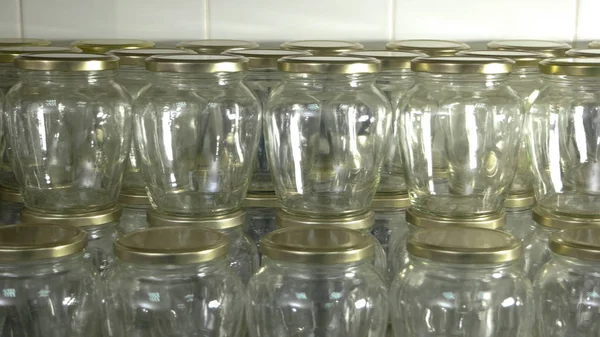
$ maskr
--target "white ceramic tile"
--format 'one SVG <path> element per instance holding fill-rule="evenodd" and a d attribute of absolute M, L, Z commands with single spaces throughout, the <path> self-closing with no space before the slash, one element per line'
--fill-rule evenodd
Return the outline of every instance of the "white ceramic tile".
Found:
<path fill-rule="evenodd" d="M 570 41 L 574 38 L 576 14 L 576 0 L 505 0 L 501 1 L 493 0 L 396 0 L 395 39 L 418 38 L 430 38 L 451 39 L 471 41 L 478 40 L 486 41 L 503 38 L 508 39 L 548 39 L 566 41 Z M 599 0 L 588 0 L 591 2 Z"/>
<path fill-rule="evenodd" d="M 579 0 L 577 34 L 577 39 L 582 40 L 600 40 L 600 21 L 598 18 L 598 13 L 600 13 L 600 0 Z"/>
<path fill-rule="evenodd" d="M 16 37 L 20 37 L 20 25 L 19 0 L 2 0 L 0 6 L 0 37 L 11 38 Z"/>
<path fill-rule="evenodd" d="M 390 38 L 392 16 L 389 9 L 391 0 L 345 0 L 341 1 L 327 0 L 305 0 L 301 1 L 283 0 L 209 0 L 209 38 L 246 39 L 260 41 L 283 41 L 293 39 L 341 39 L 362 41 L 367 40 L 386 40 Z"/>
<path fill-rule="evenodd" d="M 55 39 L 102 38 L 135 38 L 157 40 L 171 39 L 176 40 L 205 38 L 205 0 L 172 0 L 166 1 L 122 0 L 22 0 L 23 7 L 24 36 Z"/>

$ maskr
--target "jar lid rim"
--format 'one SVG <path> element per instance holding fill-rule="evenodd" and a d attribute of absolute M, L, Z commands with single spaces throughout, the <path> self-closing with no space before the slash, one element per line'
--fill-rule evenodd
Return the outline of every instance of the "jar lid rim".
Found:
<path fill-rule="evenodd" d="M 244 224 L 246 217 L 246 212 L 242 210 L 238 210 L 228 213 L 215 215 L 195 216 L 177 215 L 158 211 L 154 209 L 149 209 L 147 213 L 147 222 L 152 227 L 186 226 L 193 228 L 198 228 L 214 230 L 223 230 L 238 227 Z"/>
<path fill-rule="evenodd" d="M 338 228 L 342 228 L 356 230 L 363 230 L 373 228 L 375 221 L 375 215 L 373 211 L 368 211 L 347 216 L 323 217 L 308 217 L 291 213 L 282 209 L 276 211 L 276 223 L 279 228 L 289 228 L 305 226 L 330 226 Z"/>
<path fill-rule="evenodd" d="M 347 52 L 355 51 L 363 49 L 363 45 L 357 42 L 340 40 L 296 40 L 294 41 L 288 41 L 280 45 L 280 49 L 291 50 L 301 50 L 309 52 L 314 55 L 335 55 Z"/>
<path fill-rule="evenodd" d="M 15 189 L 8 188 L 5 186 L 0 186 L 0 199 L 4 201 L 15 203 L 23 203 L 23 199 L 22 195 L 19 190 Z"/>
<path fill-rule="evenodd" d="M 179 48 L 139 48 L 135 49 L 117 49 L 111 50 L 106 53 L 109 55 L 113 55 L 119 57 L 120 61 L 120 66 L 138 66 L 144 68 L 145 64 L 145 60 L 149 57 L 159 55 L 167 55 L 190 54 L 196 54 L 196 52 L 192 50 L 185 49 Z"/>
<path fill-rule="evenodd" d="M 15 58 L 21 54 L 40 53 L 79 53 L 82 51 L 77 48 L 62 47 L 52 46 L 20 46 L 2 47 L 0 44 L 0 63 L 13 63 Z"/>
<path fill-rule="evenodd" d="M 87 237 L 85 233 L 76 227 L 60 224 L 20 224 L 0 227 L 0 263 L 23 262 L 59 258 L 72 255 L 83 252 L 87 243 Z"/>
<path fill-rule="evenodd" d="M 595 227 L 586 226 L 582 227 L 562 230 L 551 235 L 549 249 L 557 254 L 582 260 L 600 261 L 600 227 Z"/>
<path fill-rule="evenodd" d="M 546 40 L 524 39 L 511 39 L 507 40 L 499 40 L 491 41 L 486 45 L 490 49 L 508 49 L 527 50 L 550 53 L 547 56 L 555 56 L 553 57 L 564 55 L 564 52 L 571 49 L 571 45 L 565 42 Z"/>
<path fill-rule="evenodd" d="M 278 60 L 278 69 L 283 72 L 296 73 L 331 74 L 361 74 L 378 73 L 381 68 L 381 62 L 377 59 L 365 57 L 343 56 L 324 56 L 315 55 L 311 56 L 295 56 L 285 57 Z"/>
<path fill-rule="evenodd" d="M 242 72 L 248 69 L 248 59 L 244 57 L 234 55 L 214 54 L 177 54 L 173 55 L 157 55 L 146 58 L 145 63 L 146 70 L 154 72 L 189 73 L 221 73 Z"/>
<path fill-rule="evenodd" d="M 598 48 L 580 49 L 572 49 L 568 50 L 565 54 L 566 57 L 600 57 L 600 45 Z"/>
<path fill-rule="evenodd" d="M 119 65 L 119 58 L 115 56 L 100 54 L 89 54 L 69 52 L 60 53 L 58 52 L 48 53 L 22 54 L 14 58 L 14 63 L 16 68 L 25 70 L 42 71 L 61 71 L 72 72 L 99 71 L 117 69 Z"/>
<path fill-rule="evenodd" d="M 391 50 L 406 50 L 419 51 L 433 56 L 437 56 L 441 54 L 454 54 L 462 50 L 466 50 L 471 49 L 469 45 L 460 41 L 433 39 L 408 39 L 404 40 L 399 40 L 391 41 L 386 44 L 386 49 Z"/>
<path fill-rule="evenodd" d="M 274 192 L 272 193 L 250 193 L 246 194 L 246 197 L 244 201 L 244 206 L 248 208 L 279 208 L 281 205 L 277 196 Z"/>
<path fill-rule="evenodd" d="M 435 73 L 444 74 L 482 74 L 486 75 L 505 74 L 512 72 L 515 61 L 503 58 L 463 56 L 442 56 L 438 57 L 424 57 L 411 60 L 411 70 L 415 72 Z"/>
<path fill-rule="evenodd" d="M 526 193 L 522 194 L 512 194 L 505 198 L 504 205 L 505 209 L 520 209 L 531 208 L 535 203 L 535 196 L 531 193 Z"/>
<path fill-rule="evenodd" d="M 277 60 L 283 57 L 292 56 L 307 56 L 312 55 L 308 52 L 302 51 L 275 49 L 231 49 L 223 52 L 223 54 L 230 55 L 235 55 L 244 57 L 249 60 L 249 69 L 277 69 Z"/>
<path fill-rule="evenodd" d="M 400 194 L 376 193 L 371 205 L 371 208 L 375 210 L 386 210 L 390 209 L 403 211 L 411 205 L 411 202 L 408 194 Z"/>
<path fill-rule="evenodd" d="M 368 57 L 375 58 L 381 62 L 381 71 L 388 71 L 410 69 L 412 60 L 418 57 L 425 57 L 428 55 L 420 52 L 406 51 L 382 50 L 361 50 L 352 52 L 344 53 L 341 55 L 345 56 Z"/>
<path fill-rule="evenodd" d="M 552 212 L 544 208 L 539 204 L 532 207 L 532 217 L 533 221 L 542 226 L 557 229 L 570 229 L 583 226 L 592 225 L 600 227 L 600 217 L 593 215 L 587 216 L 579 214 L 572 214 Z"/>
<path fill-rule="evenodd" d="M 122 208 L 116 204 L 100 210 L 89 212 L 75 212 L 53 213 L 35 210 L 28 208 L 23 208 L 20 215 L 22 223 L 42 223 L 65 224 L 76 227 L 81 227 L 100 226 L 115 223 L 119 220 L 122 214 Z"/>
<path fill-rule="evenodd" d="M 456 54 L 456 56 L 472 56 L 476 57 L 480 56 L 487 57 L 504 58 L 509 59 L 515 62 L 514 68 L 527 68 L 525 67 L 537 68 L 540 61 L 549 58 L 545 54 L 532 51 L 518 50 L 469 50 L 465 51 L 462 51 Z"/>
<path fill-rule="evenodd" d="M 155 43 L 152 41 L 137 39 L 87 39 L 83 40 L 78 40 L 71 43 L 71 45 L 80 49 L 86 53 L 97 53 L 102 54 L 115 49 L 128 49 L 147 48 L 151 48 L 155 46 Z"/>
<path fill-rule="evenodd" d="M 50 46 L 52 42 L 44 39 L 24 38 L 0 38 L 0 46 L 4 47 L 15 46 Z"/>
<path fill-rule="evenodd" d="M 570 76 L 593 77 L 600 77 L 600 57 L 583 57 L 585 58 L 578 57 L 574 58 L 562 57 L 560 58 L 547 59 L 540 62 L 539 67 L 541 73 L 548 75 L 563 75 Z"/>
<path fill-rule="evenodd" d="M 495 213 L 478 216 L 464 217 L 447 217 L 426 213 L 418 210 L 411 206 L 406 213 L 406 221 L 415 226 L 427 229 L 444 228 L 442 227 L 453 226 L 464 228 L 496 229 L 504 226 L 506 219 L 506 213 L 503 211 Z"/>
<path fill-rule="evenodd" d="M 236 49 L 255 49 L 261 47 L 258 43 L 251 41 L 244 40 L 224 39 L 204 39 L 202 40 L 192 40 L 184 41 L 177 43 L 176 47 L 179 48 L 191 49 L 198 53 L 203 54 L 218 54 L 223 52 L 227 50 Z"/>

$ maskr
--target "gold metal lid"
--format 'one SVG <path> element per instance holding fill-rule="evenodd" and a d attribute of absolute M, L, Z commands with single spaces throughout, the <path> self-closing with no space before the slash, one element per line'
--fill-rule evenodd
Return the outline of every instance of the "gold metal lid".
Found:
<path fill-rule="evenodd" d="M 69 53 L 41 53 L 39 54 L 23 54 L 18 56 L 14 59 L 15 67 L 19 69 L 43 71 L 65 71 L 69 72 L 90 71 L 97 71 L 117 69 L 119 65 L 119 59 L 115 56 L 95 54 Z"/>
<path fill-rule="evenodd" d="M 16 38 L 0 38 L 0 47 L 4 47 L 25 46 L 47 46 L 51 45 L 51 42 L 47 40 L 39 39 Z"/>
<path fill-rule="evenodd" d="M 245 222 L 246 212 L 239 210 L 226 214 L 200 217 L 202 216 L 186 216 L 169 214 L 150 209 L 147 214 L 147 221 L 150 226 L 154 227 L 177 226 L 190 226 L 214 230 L 222 230 L 242 226 Z"/>
<path fill-rule="evenodd" d="M 218 232 L 205 229 L 177 226 L 145 229 L 127 234 L 117 239 L 114 245 L 115 256 L 124 261 L 133 263 L 178 265 L 195 264 L 211 261 L 227 255 L 228 251 L 228 240 L 227 236 Z"/>
<path fill-rule="evenodd" d="M 263 254 L 272 259 L 289 262 L 298 263 L 326 265 L 350 263 L 370 259 L 375 255 L 375 240 L 368 234 L 353 230 L 328 226 L 302 226 L 279 229 L 271 232 L 261 239 L 260 250 Z"/>
<path fill-rule="evenodd" d="M 519 259 L 523 253 L 521 242 L 510 234 L 501 231 L 481 228 L 449 227 L 416 232 L 410 235 L 407 241 L 407 251 L 411 255 L 426 259 L 440 262 L 462 264 L 488 264 L 509 262 Z"/>
<path fill-rule="evenodd" d="M 374 58 L 343 56 L 298 56 L 296 57 L 285 57 L 278 60 L 278 69 L 283 72 L 300 73 L 342 74 L 378 73 L 381 67 L 381 62 Z"/>
<path fill-rule="evenodd" d="M 112 50 L 119 49 L 133 49 L 150 48 L 154 47 L 155 43 L 151 41 L 144 40 L 128 39 L 91 39 L 87 40 L 81 40 L 72 42 L 71 45 L 80 49 L 85 53 L 96 53 L 101 54 L 106 53 Z"/>
<path fill-rule="evenodd" d="M 224 52 L 224 54 L 242 56 L 249 59 L 249 68 L 252 69 L 277 68 L 277 60 L 283 57 L 292 56 L 310 56 L 310 52 L 300 51 L 296 51 L 276 49 L 237 49 L 235 50 L 228 50 Z"/>
<path fill-rule="evenodd" d="M 593 49 L 594 48 L 600 48 L 600 41 L 593 41 L 588 44 L 588 47 Z"/>
<path fill-rule="evenodd" d="M 369 229 L 373 227 L 375 221 L 374 212 L 372 211 L 368 211 L 358 214 L 349 216 L 329 217 L 320 217 L 322 218 L 302 216 L 287 212 L 280 208 L 276 213 L 276 222 L 277 226 L 283 228 L 305 226 L 331 226 L 341 228 L 356 230 L 360 230 Z"/>
<path fill-rule="evenodd" d="M 472 217 L 444 217 L 436 216 L 419 211 L 411 207 L 406 211 L 406 221 L 418 227 L 427 229 L 431 229 L 451 226 L 469 228 L 474 228 L 495 229 L 503 227 L 505 224 L 505 212 L 501 212 L 484 216 Z"/>
<path fill-rule="evenodd" d="M 99 226 L 115 222 L 120 219 L 122 212 L 121 206 L 115 205 L 111 207 L 97 211 L 82 213 L 51 213 L 33 210 L 24 207 L 21 212 L 20 218 L 23 223 L 49 223 L 71 225 L 71 226 L 80 227 Z"/>
<path fill-rule="evenodd" d="M 280 48 L 286 50 L 294 50 L 307 51 L 313 55 L 324 56 L 332 56 L 353 51 L 360 50 L 364 48 L 362 44 L 356 42 L 333 40 L 299 40 L 295 41 L 289 41 L 280 45 Z"/>
<path fill-rule="evenodd" d="M 504 203 L 504 207 L 508 209 L 519 209 L 528 208 L 532 207 L 535 203 L 535 198 L 533 194 L 520 194 L 516 195 L 510 195 L 505 199 Z"/>
<path fill-rule="evenodd" d="M 568 51 L 564 54 L 568 57 L 596 57 L 596 58 L 600 57 L 600 48 L 596 48 L 598 49 L 572 49 Z"/>
<path fill-rule="evenodd" d="M 275 193 L 248 193 L 245 198 L 244 205 L 245 207 L 254 208 L 280 208 L 280 203 Z"/>
<path fill-rule="evenodd" d="M 359 51 L 346 53 L 342 54 L 345 56 L 368 57 L 375 58 L 381 62 L 381 71 L 390 71 L 397 70 L 410 69 L 412 60 L 418 57 L 426 57 L 427 55 L 423 53 L 417 52 L 395 51 L 390 51 L 372 50 L 366 51 Z"/>
<path fill-rule="evenodd" d="M 417 58 L 411 62 L 411 71 L 418 72 L 449 74 L 505 74 L 510 73 L 513 69 L 514 61 L 506 59 L 483 57 L 453 56 L 441 57 Z"/>
<path fill-rule="evenodd" d="M 149 57 L 159 55 L 169 55 L 192 54 L 198 54 L 192 50 L 177 48 L 142 48 L 140 49 L 122 49 L 112 50 L 106 53 L 109 55 L 113 55 L 119 57 L 120 62 L 120 66 L 132 66 L 145 67 L 145 60 Z"/>
<path fill-rule="evenodd" d="M 541 62 L 539 66 L 541 73 L 549 75 L 564 75 L 571 76 L 594 77 L 600 77 L 600 58 L 591 58 L 563 58 L 547 59 Z"/>
<path fill-rule="evenodd" d="M 595 226 L 600 227 L 600 218 L 596 217 L 587 217 L 575 214 L 571 215 L 557 214 L 546 210 L 539 205 L 535 205 L 532 210 L 532 219 L 539 225 L 555 229 L 570 229 L 585 226 Z"/>
<path fill-rule="evenodd" d="M 86 246 L 87 240 L 87 235 L 82 231 L 72 226 L 49 224 L 20 224 L 0 227 L 0 263 L 23 262 L 59 258 L 83 252 Z"/>
<path fill-rule="evenodd" d="M 4 186 L 0 186 L 0 199 L 7 202 L 18 203 L 23 203 L 23 198 L 19 190 L 11 189 Z"/>
<path fill-rule="evenodd" d="M 119 197 L 119 202 L 126 205 L 137 205 L 141 206 L 150 205 L 148 196 L 144 190 L 135 191 L 131 190 L 121 190 Z"/>
<path fill-rule="evenodd" d="M 243 57 L 230 55 L 164 55 L 160 56 L 153 56 L 146 59 L 146 69 L 153 72 L 195 73 L 205 73 L 240 72 L 247 70 L 249 60 Z"/>
<path fill-rule="evenodd" d="M 82 51 L 76 48 L 71 48 L 51 46 L 16 46 L 14 47 L 0 47 L 0 63 L 13 63 L 15 58 L 21 54 L 38 53 L 77 53 Z"/>
<path fill-rule="evenodd" d="M 411 204 L 408 194 L 388 194 L 382 193 L 377 195 L 376 193 L 371 205 L 371 208 L 376 210 L 387 209 L 403 209 L 408 208 Z"/>
<path fill-rule="evenodd" d="M 259 48 L 259 44 L 255 42 L 242 40 L 216 39 L 207 39 L 203 40 L 184 41 L 177 44 L 176 47 L 181 48 L 190 49 L 200 54 L 219 54 L 227 50 L 236 49 L 254 49 Z"/>
<path fill-rule="evenodd" d="M 571 49 L 571 45 L 563 42 L 543 40 L 534 40 L 519 39 L 515 40 L 500 40 L 492 41 L 487 44 L 488 49 L 499 50 L 520 50 L 533 51 L 545 54 L 549 57 L 560 57 L 564 56 L 567 50 Z"/>
<path fill-rule="evenodd" d="M 553 234 L 550 239 L 549 248 L 555 253 L 561 255 L 570 257 L 581 260 L 600 261 L 600 228 L 576 228 L 561 231 Z"/>
<path fill-rule="evenodd" d="M 548 56 L 542 53 L 538 53 L 530 51 L 510 50 L 472 50 L 468 51 L 463 51 L 456 54 L 456 56 L 485 57 L 506 58 L 514 61 L 515 63 L 514 68 L 526 68 L 533 67 L 537 68 L 540 61 L 548 58 Z"/>
<path fill-rule="evenodd" d="M 397 50 L 421 52 L 433 57 L 444 56 L 454 56 L 457 52 L 470 49 L 469 45 L 465 43 L 457 41 L 447 40 L 419 39 L 413 39 L 411 40 L 404 40 L 392 41 L 386 44 L 386 49 L 391 50 Z"/>

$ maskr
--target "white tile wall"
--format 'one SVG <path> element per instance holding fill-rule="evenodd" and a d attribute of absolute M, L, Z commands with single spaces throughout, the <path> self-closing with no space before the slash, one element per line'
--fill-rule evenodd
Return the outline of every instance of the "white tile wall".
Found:
<path fill-rule="evenodd" d="M 579 0 L 577 23 L 577 34 L 576 38 L 579 40 L 600 40 L 600 19 L 597 17 L 600 12 L 600 0 Z"/>
<path fill-rule="evenodd" d="M 0 0 L 0 37 L 21 37 L 20 5 L 19 0 Z"/>

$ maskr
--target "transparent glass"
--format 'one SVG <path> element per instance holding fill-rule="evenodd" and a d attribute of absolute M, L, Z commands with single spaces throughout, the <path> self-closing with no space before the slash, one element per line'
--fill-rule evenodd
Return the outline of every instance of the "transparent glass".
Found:
<path fill-rule="evenodd" d="M 150 86 L 143 91 L 134 102 L 137 156 L 152 206 L 164 212 L 185 215 L 203 215 L 231 211 L 241 207 L 250 180 L 252 165 L 258 144 L 261 107 L 259 101 L 242 82 L 243 73 L 219 73 L 213 74 L 191 73 L 152 73 Z"/>
<path fill-rule="evenodd" d="M 260 249 L 260 240 L 263 236 L 276 229 L 275 215 L 276 209 L 274 208 L 250 207 L 246 208 L 246 223 L 244 229 L 245 234 L 253 241 L 255 242 L 258 250 Z"/>
<path fill-rule="evenodd" d="M 132 130 L 131 99 L 124 89 L 114 81 L 114 71 L 85 72 L 20 71 L 20 82 L 11 89 L 6 98 L 9 132 L 13 149 L 15 172 L 20 185 L 26 207 L 37 210 L 63 213 L 67 211 L 83 212 L 104 209 L 116 203 L 120 187 L 125 161 L 128 156 Z"/>
<path fill-rule="evenodd" d="M 551 252 L 549 248 L 550 236 L 555 233 L 561 230 L 539 225 L 532 221 L 534 225 L 533 233 L 529 241 L 524 245 L 525 249 L 525 265 L 524 269 L 530 280 L 534 280 L 539 271 L 542 267 L 551 257 Z"/>
<path fill-rule="evenodd" d="M 595 122 L 600 118 L 600 77 L 551 76 L 543 75 L 544 85 L 530 109 L 527 119 L 529 153 L 532 160 L 532 168 L 535 179 L 534 190 L 538 205 L 551 212 L 587 215 L 600 215 L 600 155 L 600 144 L 597 140 L 600 136 L 600 124 Z"/>
<path fill-rule="evenodd" d="M 411 264 L 400 273 L 391 286 L 390 295 L 393 329 L 396 337 L 483 337 L 531 337 L 534 321 L 534 307 L 532 286 L 517 262 L 502 264 L 480 264 L 476 265 L 439 263 L 411 256 Z"/>
<path fill-rule="evenodd" d="M 23 207 L 23 203 L 16 203 L 3 200 L 0 199 L 0 224 L 4 225 L 15 224 L 20 223 L 20 213 Z"/>
<path fill-rule="evenodd" d="M 139 230 L 149 228 L 149 224 L 147 222 L 147 213 L 148 207 L 134 207 L 128 204 L 126 208 L 123 204 L 122 213 L 119 223 L 118 230 L 119 234 L 125 234 Z"/>
<path fill-rule="evenodd" d="M 379 169 L 386 155 L 391 132 L 392 116 L 390 104 L 385 97 L 375 86 L 375 75 L 367 74 L 353 75 L 293 74 L 285 73 L 282 84 L 273 91 L 268 102 L 264 123 L 267 152 L 275 187 L 283 209 L 298 214 L 321 216 L 357 213 L 369 208 L 379 180 Z"/>
<path fill-rule="evenodd" d="M 87 245 L 84 256 L 87 261 L 89 261 L 102 278 L 106 277 L 107 270 L 111 267 L 114 262 L 113 242 L 117 238 L 118 234 L 117 228 L 118 224 L 117 222 L 107 223 L 107 224 L 82 227 L 81 228 L 87 235 Z"/>
<path fill-rule="evenodd" d="M 388 267 L 391 272 L 392 281 L 397 277 L 399 273 L 403 271 L 410 263 L 410 257 L 406 248 L 407 238 L 413 233 L 423 229 L 409 223 L 405 221 L 406 229 L 396 232 L 392 237 L 390 242 L 391 246 L 388 255 L 388 261 L 392 262 Z"/>
<path fill-rule="evenodd" d="M 118 259 L 108 275 L 105 311 L 107 316 L 107 336 L 115 337 L 132 336 L 198 336 L 209 337 L 240 336 L 243 323 L 244 297 L 244 286 L 236 275 L 227 265 L 226 259 L 220 259 L 208 263 L 187 265 L 148 265 L 127 263 Z"/>
<path fill-rule="evenodd" d="M 243 226 L 236 227 L 222 230 L 219 231 L 228 236 L 229 242 L 229 254 L 230 266 L 242 281 L 246 285 L 250 278 L 258 269 L 260 265 L 258 250 L 255 242 L 243 232 Z"/>
<path fill-rule="evenodd" d="M 13 190 L 19 190 L 19 185 L 16 179 L 11 158 L 12 154 L 12 151 L 9 145 L 8 116 L 5 115 L 6 111 L 3 111 L 3 113 L 0 117 L 2 119 L 1 123 L 2 127 L 0 134 L 0 185 Z M 18 71 L 12 63 L 0 63 L 0 97 L 3 97 L 7 94 L 11 87 L 18 83 L 19 79 Z"/>
<path fill-rule="evenodd" d="M 272 260 L 266 257 L 263 260 L 263 267 L 253 277 L 247 287 L 247 297 L 246 312 L 248 333 L 252 337 L 280 337 L 285 336 L 308 337 L 383 337 L 386 331 L 388 316 L 388 302 L 385 281 L 372 265 L 364 262 L 333 265 L 310 265 Z"/>
<path fill-rule="evenodd" d="M 398 109 L 400 117 L 401 140 L 412 205 L 419 211 L 450 217 L 476 216 L 500 212 L 517 167 L 518 150 L 521 143 L 521 133 L 523 121 L 523 102 L 509 86 L 507 75 L 448 75 L 415 73 L 416 84 L 407 92 Z M 443 163 L 436 163 L 436 157 L 433 153 L 437 140 L 442 140 L 444 156 L 448 161 L 448 178 L 437 178 L 433 171 Z"/>
<path fill-rule="evenodd" d="M 397 242 L 402 239 L 409 231 L 408 224 L 405 219 L 405 209 L 393 209 L 385 210 L 375 210 L 375 223 L 371 231 L 373 235 L 380 243 L 385 253 L 387 266 L 386 271 L 386 279 L 389 285 L 395 276 L 393 267 L 398 257 L 395 253 L 395 247 L 401 243 Z"/>
<path fill-rule="evenodd" d="M 528 242 L 533 235 L 534 229 L 535 228 L 533 224 L 531 208 L 524 209 L 505 209 L 506 215 L 506 220 L 504 228 L 505 231 L 520 239 L 523 242 Z"/>
<path fill-rule="evenodd" d="M 0 306 L 0 316 L 2 336 L 53 337 L 102 337 L 101 332 L 102 315 L 100 315 L 100 298 L 96 290 L 99 285 L 90 265 L 83 260 L 83 253 L 62 258 L 17 264 L 0 264 L 0 280 L 2 287 Z"/>
<path fill-rule="evenodd" d="M 600 335 L 600 298 L 598 294 L 600 287 L 600 261 L 585 261 L 563 256 L 552 254 L 552 258 L 542 269 L 534 283 L 534 290 L 536 302 L 536 321 L 538 336 L 543 337 L 596 337 Z"/>

